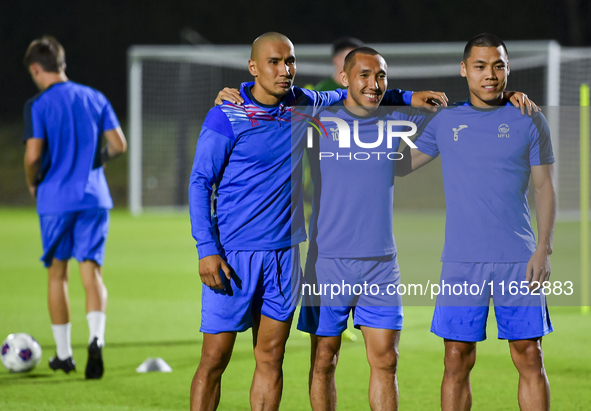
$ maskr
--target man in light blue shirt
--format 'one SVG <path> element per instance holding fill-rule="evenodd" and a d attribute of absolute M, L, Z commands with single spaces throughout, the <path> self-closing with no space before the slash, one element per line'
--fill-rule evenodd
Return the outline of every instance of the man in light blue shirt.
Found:
<path fill-rule="evenodd" d="M 102 268 L 109 223 L 109 210 L 113 205 L 102 166 L 107 161 L 126 151 L 126 141 L 114 111 L 105 96 L 92 88 L 69 81 L 65 73 L 65 53 L 63 47 L 51 36 L 32 41 L 23 60 L 34 82 L 41 92 L 27 101 L 24 108 L 26 152 L 24 162 L 27 183 L 30 193 L 37 203 L 44 253 L 41 259 L 48 270 L 49 279 L 48 302 L 57 352 L 48 365 L 54 370 L 61 369 L 67 373 L 75 369 L 75 363 L 72 357 L 69 304 L 67 291 L 68 279 L 68 260 L 73 256 L 79 261 L 80 271 L 86 295 L 87 318 L 90 331 L 86 379 L 102 378 L 103 372 L 102 348 L 104 344 L 105 315 L 107 292 L 102 279 Z M 108 141 L 101 150 L 102 137 Z"/>
<path fill-rule="evenodd" d="M 513 362 L 519 373 L 519 407 L 528 410 L 548 410 L 550 402 L 550 389 L 543 362 L 542 337 L 552 331 L 545 297 L 540 289 L 550 276 L 550 258 L 556 212 L 556 196 L 553 166 L 554 161 L 548 125 L 542 113 L 535 113 L 530 117 L 521 115 L 503 96 L 509 72 L 508 52 L 502 40 L 492 34 L 480 34 L 467 43 L 461 65 L 461 75 L 467 79 L 470 98 L 438 113 L 425 127 L 415 142 L 417 149 L 405 149 L 407 162 L 400 163 L 396 174 L 404 175 L 441 155 L 446 204 L 446 222 L 445 243 L 442 256 L 441 290 L 447 293 L 439 295 L 430 331 L 445 339 L 445 370 L 441 390 L 443 410 L 469 410 L 472 403 L 470 373 L 476 361 L 476 342 L 486 339 L 486 324 L 490 299 L 494 300 L 499 338 L 508 340 Z M 536 215 L 538 226 L 538 240 L 536 245 L 527 198 L 530 176 L 535 187 Z M 463 286 L 464 292 L 451 294 L 454 285 Z"/>

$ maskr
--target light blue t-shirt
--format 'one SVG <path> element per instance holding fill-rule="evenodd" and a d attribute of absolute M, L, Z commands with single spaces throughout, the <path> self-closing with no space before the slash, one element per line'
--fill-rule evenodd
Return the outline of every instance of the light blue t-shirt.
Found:
<path fill-rule="evenodd" d="M 45 141 L 42 157 L 42 178 L 37 191 L 37 210 L 39 214 L 60 213 L 96 208 L 112 208 L 113 206 L 103 169 L 100 163 L 101 135 L 106 131 L 119 127 L 119 122 L 109 102 L 102 93 L 89 87 L 72 82 L 68 81 L 54 84 L 26 102 L 24 110 L 25 127 L 24 140 L 31 138 L 39 138 Z"/>
<path fill-rule="evenodd" d="M 467 101 L 450 108 L 441 110 L 426 126 L 415 143 L 420 151 L 434 157 L 441 155 L 442 170 L 446 204 L 445 243 L 441 260 L 447 262 L 527 262 L 537 247 L 532 229 L 530 211 L 527 199 L 531 167 L 554 162 L 549 130 L 545 117 L 540 112 L 527 117 L 509 103 L 489 109 L 476 108 Z"/>
<path fill-rule="evenodd" d="M 334 121 L 322 121 L 327 132 L 317 139 L 313 148 L 308 150 L 308 155 L 314 190 L 313 210 L 310 223 L 310 253 L 325 258 L 360 258 L 390 255 L 397 253 L 393 230 L 394 177 L 397 161 L 402 158 L 398 150 L 400 138 L 392 138 L 389 145 L 387 126 L 389 120 L 412 122 L 418 129 L 429 113 L 406 107 L 397 109 L 382 107 L 367 117 L 360 117 L 352 113 L 341 102 L 321 113 L 318 118 L 337 118 L 346 122 L 350 131 L 350 147 L 341 147 L 342 134 Z M 410 126 L 392 125 L 392 131 L 410 131 Z M 357 124 L 359 145 L 355 140 L 355 123 Z M 382 140 L 379 144 L 379 126 L 382 126 Z"/>

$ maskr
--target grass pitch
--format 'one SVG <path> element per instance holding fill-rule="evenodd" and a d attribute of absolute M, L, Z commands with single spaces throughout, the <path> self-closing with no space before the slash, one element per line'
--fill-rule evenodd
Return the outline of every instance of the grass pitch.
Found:
<path fill-rule="evenodd" d="M 84 310 L 84 296 L 76 263 L 71 266 L 70 294 L 72 317 L 72 339 L 78 372 L 72 375 L 51 372 L 46 363 L 55 350 L 46 304 L 46 273 L 38 259 L 42 255 L 37 217 L 33 209 L 0 209 L 0 339 L 13 332 L 30 332 L 43 347 L 42 363 L 29 374 L 11 374 L 0 368 L 0 410 L 188 410 L 190 382 L 199 360 L 201 337 L 199 333 L 201 284 L 197 272 L 197 255 L 191 235 L 188 216 L 183 214 L 148 214 L 135 218 L 122 211 L 113 212 L 103 277 L 109 290 L 105 355 L 105 377 L 99 381 L 84 381 L 88 333 Z M 545 360 L 552 391 L 552 409 L 557 410 L 590 410 L 591 352 L 591 316 L 582 316 L 578 307 L 551 307 L 551 316 L 556 331 L 544 339 Z M 443 343 L 429 331 L 432 307 L 406 306 L 404 331 L 401 338 L 399 372 L 400 410 L 439 410 L 439 388 L 443 367 Z M 444 220 L 442 214 L 396 214 L 394 222 L 404 283 L 436 279 L 439 274 Z M 489 340 L 478 345 L 478 359 L 472 378 L 475 410 L 517 410 L 517 374 L 511 362 L 507 342 L 497 340 L 494 320 L 491 316 L 489 323 Z M 361 336 L 358 332 L 360 338 L 356 343 L 344 342 L 337 374 L 339 410 L 368 410 L 367 393 L 369 371 Z M 294 329 L 288 344 L 284 370 L 285 386 L 281 410 L 308 410 L 307 379 L 309 359 L 309 339 Z M 248 393 L 254 365 L 249 332 L 239 335 L 231 362 L 224 376 L 220 410 L 249 410 Z M 556 228 L 553 276 L 577 279 L 579 267 L 578 223 L 559 223 Z M 134 370 L 148 357 L 162 357 L 172 366 L 174 372 L 139 374 Z"/>

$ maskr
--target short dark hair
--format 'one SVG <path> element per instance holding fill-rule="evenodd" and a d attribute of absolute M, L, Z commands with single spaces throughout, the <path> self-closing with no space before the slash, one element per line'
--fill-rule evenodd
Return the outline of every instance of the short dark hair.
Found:
<path fill-rule="evenodd" d="M 342 37 L 337 39 L 333 42 L 333 46 L 332 55 L 334 56 L 344 50 L 348 49 L 352 49 L 357 48 L 365 46 L 364 45 L 363 41 L 353 37 Z"/>
<path fill-rule="evenodd" d="M 43 69 L 48 72 L 55 72 L 59 73 L 65 70 L 65 51 L 61 44 L 52 36 L 43 36 L 42 38 L 34 40 L 29 46 L 25 54 L 24 60 L 24 64 L 27 69 L 34 63 L 40 64 Z"/>
<path fill-rule="evenodd" d="M 483 33 L 474 37 L 466 44 L 463 55 L 463 61 L 467 61 L 471 54 L 472 47 L 497 47 L 502 46 L 505 52 L 508 57 L 508 52 L 506 46 L 502 40 L 498 37 L 492 34 L 488 33 Z"/>
<path fill-rule="evenodd" d="M 368 47 L 361 47 L 354 49 L 348 53 L 346 57 L 345 57 L 343 70 L 348 73 L 349 73 L 355 63 L 355 58 L 357 54 L 369 55 L 373 56 L 378 55 L 383 58 L 379 52 L 372 48 Z"/>

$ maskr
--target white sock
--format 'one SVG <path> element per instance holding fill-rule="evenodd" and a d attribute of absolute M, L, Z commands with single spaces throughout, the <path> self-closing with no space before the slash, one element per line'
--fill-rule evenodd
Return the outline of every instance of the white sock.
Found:
<path fill-rule="evenodd" d="M 60 360 L 65 360 L 72 356 L 71 337 L 71 322 L 66 324 L 56 325 L 52 324 L 52 329 L 56 346 L 57 355 Z"/>
<path fill-rule="evenodd" d="M 100 311 L 92 311 L 87 314 L 87 318 L 89 329 L 89 345 L 95 337 L 98 338 L 98 344 L 100 347 L 104 346 L 104 339 L 106 320 L 106 314 Z"/>

